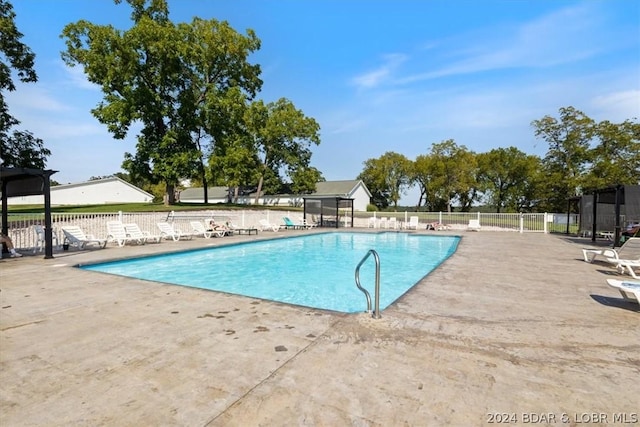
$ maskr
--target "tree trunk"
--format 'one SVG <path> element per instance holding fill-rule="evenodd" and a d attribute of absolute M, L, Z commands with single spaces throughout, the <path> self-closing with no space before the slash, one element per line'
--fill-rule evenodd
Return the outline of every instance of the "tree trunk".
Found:
<path fill-rule="evenodd" d="M 259 181 L 257 189 L 256 197 L 255 198 L 254 204 L 259 204 L 259 199 L 262 189 L 262 188 L 264 177 L 265 176 L 261 175 Z"/>
<path fill-rule="evenodd" d="M 165 191 L 164 204 L 165 206 L 174 205 L 175 203 L 175 185 L 173 184 L 166 183 Z"/>
<path fill-rule="evenodd" d="M 239 193 L 239 186 L 236 186 L 234 190 L 234 192 L 233 203 L 237 204 L 238 203 Z"/>

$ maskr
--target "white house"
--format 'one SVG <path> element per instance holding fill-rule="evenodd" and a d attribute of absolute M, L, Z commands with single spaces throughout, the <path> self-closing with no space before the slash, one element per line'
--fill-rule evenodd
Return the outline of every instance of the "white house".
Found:
<path fill-rule="evenodd" d="M 78 183 L 52 186 L 50 191 L 51 205 L 81 205 L 104 204 L 131 203 L 151 203 L 153 200 L 153 195 L 142 190 L 134 185 L 127 182 L 117 177 L 110 177 L 102 179 Z M 30 196 L 12 197 L 8 198 L 8 204 L 14 205 L 27 204 L 32 205 L 44 204 L 44 196 L 39 195 L 35 196 Z"/>
<path fill-rule="evenodd" d="M 343 180 L 341 181 L 332 181 L 318 182 L 316 185 L 316 192 L 308 195 L 291 195 L 287 194 L 265 195 L 261 196 L 258 203 L 262 205 L 279 206 L 302 206 L 304 196 L 331 196 L 352 198 L 355 211 L 366 211 L 367 206 L 370 202 L 371 194 L 364 183 L 360 180 Z M 204 192 L 202 187 L 193 187 L 185 189 L 181 192 L 179 198 L 181 203 L 204 203 Z M 227 187 L 208 187 L 208 203 L 227 203 L 229 195 Z M 255 194 L 239 196 L 238 204 L 252 204 L 255 199 Z"/>
<path fill-rule="evenodd" d="M 360 180 L 343 180 L 341 181 L 332 181 L 318 182 L 316 185 L 316 192 L 311 194 L 310 196 L 332 196 L 350 198 L 354 199 L 353 202 L 354 211 L 366 211 L 368 205 L 370 204 L 371 194 L 365 184 Z"/>

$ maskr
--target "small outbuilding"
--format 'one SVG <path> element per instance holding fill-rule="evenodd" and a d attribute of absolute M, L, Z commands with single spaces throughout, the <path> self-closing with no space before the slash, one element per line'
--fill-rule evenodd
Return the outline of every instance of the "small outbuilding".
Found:
<path fill-rule="evenodd" d="M 603 188 L 588 190 L 580 199 L 580 231 L 589 233 L 594 241 L 599 233 L 608 232 L 612 233 L 614 238 L 614 246 L 619 246 L 622 228 L 627 224 L 640 222 L 640 185 L 618 185 Z"/>
<path fill-rule="evenodd" d="M 139 188 L 134 185 L 114 176 L 106 178 L 77 183 L 67 184 L 51 187 L 51 205 L 80 205 L 103 204 L 130 203 L 151 203 L 154 197 L 153 195 Z M 12 197 L 10 201 L 12 205 L 25 204 L 33 204 L 35 205 L 43 203 L 43 196 L 39 195 L 29 195 L 27 196 L 18 196 Z"/>
<path fill-rule="evenodd" d="M 315 196 L 311 195 L 304 198 L 303 209 L 304 207 L 304 218 L 307 223 L 314 223 L 320 227 L 353 227 L 354 223 L 353 219 L 354 215 L 354 210 L 353 199 L 339 196 Z"/>
<path fill-rule="evenodd" d="M 8 235 L 9 222 L 8 221 L 8 199 L 11 198 L 42 195 L 44 206 L 45 259 L 53 258 L 52 231 L 51 209 L 50 196 L 50 176 L 58 172 L 51 170 L 44 170 L 28 168 L 10 168 L 0 167 L 0 172 L 2 207 L 2 234 Z M 3 244 L 3 254 L 6 249 Z"/>

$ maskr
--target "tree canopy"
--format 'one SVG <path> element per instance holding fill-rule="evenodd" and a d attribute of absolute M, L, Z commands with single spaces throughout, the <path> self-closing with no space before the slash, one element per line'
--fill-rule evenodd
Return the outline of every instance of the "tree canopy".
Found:
<path fill-rule="evenodd" d="M 246 128 L 249 140 L 259 160 L 259 164 L 256 203 L 265 182 L 271 183 L 271 191 L 277 191 L 282 181 L 279 172 L 283 169 L 290 178 L 306 179 L 302 172 L 308 168 L 311 157 L 311 144 L 320 144 L 319 132 L 320 127 L 314 119 L 307 117 L 287 99 L 282 98 L 276 102 L 266 104 L 262 101 L 253 102 L 247 111 L 245 119 Z"/>
<path fill-rule="evenodd" d="M 225 22 L 195 18 L 189 23 L 173 24 L 170 19 L 166 0 L 125 0 L 131 6 L 133 26 L 129 30 L 121 31 L 109 25 L 96 25 L 83 20 L 65 26 L 62 33 L 67 48 L 61 56 L 69 66 L 82 65 L 88 80 L 101 86 L 105 98 L 91 112 L 118 139 L 125 138 L 134 122 L 140 123 L 142 127 L 137 136 L 136 154 L 126 153 L 123 166 L 131 175 L 166 183 L 167 203 L 173 203 L 174 188 L 180 179 L 204 174 L 203 157 L 212 153 L 211 145 L 227 131 L 237 125 L 228 122 L 236 117 L 227 110 L 253 97 L 261 87 L 260 66 L 248 63 L 249 55 L 260 48 L 260 41 L 251 29 L 244 35 L 239 34 Z"/>
<path fill-rule="evenodd" d="M 380 207 L 386 207 L 391 204 L 396 208 L 402 194 L 407 188 L 410 182 L 412 171 L 412 164 L 410 160 L 403 155 L 395 152 L 387 152 L 377 159 L 370 159 L 364 162 L 365 167 L 358 177 L 358 179 L 362 180 L 372 193 L 373 203 Z"/>
<path fill-rule="evenodd" d="M 514 147 L 496 148 L 484 153 L 475 153 L 451 140 L 432 144 L 428 152 L 417 156 L 414 161 L 409 160 L 409 183 L 416 185 L 421 192 L 416 207 L 433 211 L 457 209 L 463 211 L 469 211 L 474 204 L 487 206 L 499 212 L 563 212 L 566 208 L 568 199 L 593 189 L 617 185 L 636 184 L 640 182 L 640 123 L 635 119 L 616 124 L 609 121 L 596 122 L 574 107 L 560 108 L 558 117 L 548 115 L 532 122 L 535 135 L 550 144 L 544 158 L 525 153 Z M 380 208 L 385 208 L 394 202 L 388 179 L 393 176 L 383 166 L 388 160 L 388 153 L 377 159 L 368 159 L 360 176 L 373 194 L 373 202 Z"/>
<path fill-rule="evenodd" d="M 322 177 L 319 171 L 309 166 L 311 144 L 320 144 L 319 125 L 284 98 L 272 103 L 253 100 L 261 88 L 260 66 L 249 61 L 249 56 L 260 48 L 260 41 L 250 28 L 244 35 L 237 32 L 226 22 L 195 17 L 190 23 L 173 24 L 170 19 L 166 0 L 125 0 L 132 9 L 132 27 L 124 32 L 109 25 L 97 25 L 82 20 L 65 27 L 61 35 L 66 41 L 66 51 L 61 55 L 69 66 L 82 65 L 88 80 L 101 86 L 105 97 L 91 112 L 118 139 L 125 138 L 134 123 L 141 124 L 135 153 L 126 153 L 123 167 L 134 180 L 166 183 L 167 204 L 173 203 L 174 188 L 181 178 L 194 178 L 204 185 L 206 202 L 208 182 L 233 188 L 237 197 L 239 187 L 254 183 L 259 189 L 278 189 L 282 183 L 282 173 L 295 181 L 295 187 L 301 190 L 310 190 L 310 180 Z"/>
<path fill-rule="evenodd" d="M 0 151 L 4 165 L 8 167 L 29 167 L 41 169 L 45 168 L 47 158 L 52 154 L 44 145 L 43 141 L 28 131 L 22 131 L 14 128 L 21 122 L 11 115 L 4 96 L 4 91 L 11 92 L 17 90 L 12 77 L 12 71 L 16 72 L 19 80 L 24 83 L 37 82 L 37 75 L 34 68 L 35 55 L 28 46 L 19 40 L 24 36 L 18 29 L 15 23 L 15 15 L 12 4 L 5 0 L 0 0 Z"/>

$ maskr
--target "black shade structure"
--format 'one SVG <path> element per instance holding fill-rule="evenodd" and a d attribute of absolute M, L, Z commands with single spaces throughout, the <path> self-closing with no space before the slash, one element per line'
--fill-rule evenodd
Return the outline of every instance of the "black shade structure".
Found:
<path fill-rule="evenodd" d="M 44 195 L 44 218 L 45 222 L 44 226 L 45 234 L 45 259 L 53 257 L 50 188 L 50 176 L 56 173 L 57 171 L 26 168 L 18 168 L 0 167 L 0 176 L 2 196 L 2 233 L 8 236 L 8 197 L 36 195 Z M 3 252 L 7 248 L 3 248 Z"/>
<path fill-rule="evenodd" d="M 592 241 L 595 241 L 596 235 L 598 231 L 614 231 L 614 247 L 620 246 L 620 239 L 623 225 L 621 219 L 623 215 L 627 222 L 640 222 L 640 185 L 618 185 L 614 186 L 586 191 L 580 201 L 580 217 L 581 229 L 591 231 Z"/>
<path fill-rule="evenodd" d="M 304 219 L 307 220 L 308 216 L 314 216 L 319 227 L 333 227 L 338 228 L 340 223 L 340 210 L 342 210 L 350 213 L 350 223 L 353 228 L 354 209 L 353 204 L 354 199 L 338 196 L 308 196 L 303 198 L 304 204 Z"/>

